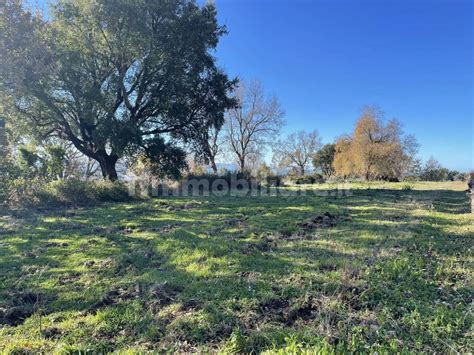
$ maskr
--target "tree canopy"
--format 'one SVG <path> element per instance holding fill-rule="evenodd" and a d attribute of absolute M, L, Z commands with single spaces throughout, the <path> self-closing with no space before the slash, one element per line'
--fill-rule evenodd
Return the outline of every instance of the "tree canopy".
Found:
<path fill-rule="evenodd" d="M 179 167 L 185 164 L 185 154 L 180 145 L 194 140 L 200 128 L 212 125 L 219 127 L 223 124 L 225 109 L 235 106 L 235 101 L 228 95 L 236 83 L 217 67 L 212 52 L 226 29 L 217 24 L 215 6 L 208 4 L 201 7 L 191 0 L 156 1 L 152 0 L 60 0 L 51 8 L 47 18 L 27 11 L 18 0 L 7 0 L 3 5 L 3 14 L 0 21 L 0 89 L 3 105 L 7 107 L 7 119 L 19 124 L 24 123 L 38 138 L 55 137 L 72 142 L 79 151 L 99 163 L 104 177 L 113 180 L 117 179 L 116 162 L 123 157 L 141 155 L 146 157 L 164 173 L 179 174 Z"/>
<path fill-rule="evenodd" d="M 278 163 L 280 169 L 289 168 L 295 171 L 298 175 L 302 176 L 305 175 L 306 169 L 311 163 L 313 157 L 320 148 L 321 146 L 321 139 L 317 131 L 307 132 L 302 130 L 297 132 L 289 134 L 285 139 L 279 140 L 275 143 L 273 148 L 274 152 L 274 158 Z"/>
<path fill-rule="evenodd" d="M 257 81 L 253 81 L 248 84 L 241 82 L 236 90 L 235 95 L 238 105 L 228 111 L 225 129 L 225 138 L 229 143 L 229 152 L 231 156 L 237 160 L 240 171 L 247 170 L 250 159 L 258 160 L 258 157 L 267 145 L 274 142 L 278 135 L 284 123 L 283 119 L 284 113 L 276 96 L 266 96 L 262 85 Z"/>
<path fill-rule="evenodd" d="M 399 179 L 407 168 L 417 149 L 417 144 L 413 137 L 404 134 L 400 123 L 396 120 L 391 120 L 385 123 L 383 113 L 376 107 L 369 106 L 364 108 L 361 116 L 356 124 L 353 134 L 349 136 L 345 136 L 336 141 L 336 153 L 334 165 L 336 172 L 339 176 L 360 176 L 368 180 L 377 179 Z"/>
<path fill-rule="evenodd" d="M 334 174 L 335 170 L 333 164 L 336 150 L 335 148 L 335 144 L 325 144 L 321 149 L 317 151 L 313 158 L 313 164 L 314 168 L 318 169 L 319 168 L 325 177 L 327 179 L 331 178 Z"/>

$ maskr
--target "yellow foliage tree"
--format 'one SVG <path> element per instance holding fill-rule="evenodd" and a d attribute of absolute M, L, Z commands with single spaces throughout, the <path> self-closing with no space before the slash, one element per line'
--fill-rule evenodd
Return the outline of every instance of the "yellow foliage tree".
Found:
<path fill-rule="evenodd" d="M 380 179 L 394 180 L 399 179 L 407 168 L 415 153 L 417 146 L 416 142 L 412 136 L 405 136 L 400 123 L 396 120 L 391 120 L 386 123 L 383 118 L 383 112 L 376 107 L 369 106 L 364 108 L 361 116 L 356 125 L 352 135 L 340 138 L 336 143 L 336 154 L 334 162 L 334 167 L 337 175 L 342 177 L 355 176 L 363 177 L 367 180 Z"/>
<path fill-rule="evenodd" d="M 348 136 L 342 136 L 336 140 L 335 153 L 333 164 L 334 169 L 337 176 L 345 178 L 356 175 L 356 170 L 353 161 L 351 146 L 352 137 Z"/>

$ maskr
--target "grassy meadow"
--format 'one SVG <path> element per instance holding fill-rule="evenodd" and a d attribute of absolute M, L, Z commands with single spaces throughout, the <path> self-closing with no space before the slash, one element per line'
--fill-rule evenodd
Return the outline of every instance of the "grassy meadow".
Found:
<path fill-rule="evenodd" d="M 350 196 L 309 192 L 296 196 L 173 197 L 64 210 L 22 211 L 0 218 L 0 352 L 129 351 L 267 353 L 409 352 L 468 353 L 474 351 L 472 332 L 473 254 L 474 218 L 462 183 L 380 183 L 343 185 L 351 191 Z M 299 188 L 332 191 L 336 186 L 323 184 Z"/>

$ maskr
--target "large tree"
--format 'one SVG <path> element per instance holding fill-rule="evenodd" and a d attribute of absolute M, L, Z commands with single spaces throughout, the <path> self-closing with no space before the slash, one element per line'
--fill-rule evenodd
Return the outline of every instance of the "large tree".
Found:
<path fill-rule="evenodd" d="M 289 168 L 294 170 L 301 176 L 305 175 L 306 170 L 311 163 L 313 157 L 320 148 L 321 146 L 321 140 L 317 130 L 311 132 L 301 131 L 289 134 L 285 139 L 278 140 L 273 146 L 274 158 L 278 163 L 279 168 Z"/>
<path fill-rule="evenodd" d="M 209 4 L 201 7 L 192 0 L 169 0 L 165 1 L 145 0 L 58 0 L 45 17 L 25 10 L 20 0 L 7 0 L 2 3 L 0 22 L 0 92 L 2 103 L 12 105 L 8 119 L 17 120 L 19 116 L 35 134 L 41 137 L 56 136 L 73 143 L 78 150 L 99 163 L 104 177 L 113 180 L 117 179 L 116 164 L 121 157 L 143 155 L 162 169 L 182 166 L 185 156 L 181 146 L 195 139 L 201 128 L 211 125 L 221 127 L 225 110 L 233 106 L 234 100 L 227 96 L 235 84 L 217 67 L 212 53 L 225 29 L 217 24 L 215 7 Z"/>
<path fill-rule="evenodd" d="M 241 82 L 235 93 L 235 98 L 238 104 L 237 106 L 229 110 L 225 124 L 225 139 L 228 144 L 230 153 L 237 161 L 240 171 L 245 171 L 248 167 L 248 159 L 260 156 L 266 145 L 272 144 L 278 135 L 284 123 L 283 119 L 284 113 L 279 103 L 278 99 L 274 96 L 266 96 L 262 86 L 259 82 L 254 81 L 249 84 Z"/>
<path fill-rule="evenodd" d="M 218 172 L 217 164 L 216 162 L 218 154 L 221 153 L 221 127 L 218 125 L 212 123 L 198 130 L 198 134 L 191 147 L 192 151 L 193 151 L 196 162 L 205 164 L 209 164 L 215 174 Z"/>
<path fill-rule="evenodd" d="M 417 144 L 413 136 L 405 135 L 399 122 L 393 119 L 385 122 L 383 113 L 378 107 L 368 106 L 363 109 L 362 114 L 356 124 L 353 134 L 348 138 L 343 138 L 336 143 L 336 149 L 335 166 L 337 174 L 342 176 L 355 175 L 360 176 L 368 180 L 377 179 L 399 179 L 408 168 L 417 150 Z"/>
<path fill-rule="evenodd" d="M 352 156 L 352 151 L 351 147 L 352 139 L 350 135 L 344 135 L 336 139 L 335 148 L 335 153 L 333 165 L 334 167 L 335 173 L 337 176 L 345 178 L 356 175 L 356 170 L 353 157 Z"/>
<path fill-rule="evenodd" d="M 336 150 L 336 144 L 325 144 L 314 156 L 312 161 L 314 168 L 320 168 L 326 179 L 330 178 L 334 175 L 335 171 L 333 163 L 334 163 L 334 159 Z"/>

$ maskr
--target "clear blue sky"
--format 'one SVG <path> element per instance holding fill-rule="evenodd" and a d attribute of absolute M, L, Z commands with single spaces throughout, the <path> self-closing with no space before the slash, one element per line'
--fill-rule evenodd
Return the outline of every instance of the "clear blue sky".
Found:
<path fill-rule="evenodd" d="M 215 0 L 220 23 L 227 25 L 229 34 L 223 38 L 216 53 L 220 64 L 231 75 L 247 79 L 260 79 L 268 91 L 278 96 L 286 113 L 285 133 L 302 129 L 317 129 L 325 142 L 330 142 L 339 135 L 351 131 L 363 105 L 372 104 L 380 106 L 389 118 L 395 117 L 402 121 L 407 132 L 415 134 L 420 144 L 420 155 L 425 161 L 431 154 L 448 168 L 466 170 L 474 167 L 473 88 L 473 2 L 469 0 L 400 0 L 396 1 L 370 0 Z"/>

